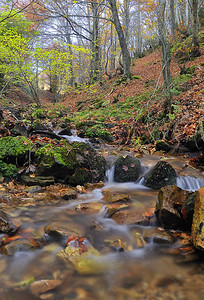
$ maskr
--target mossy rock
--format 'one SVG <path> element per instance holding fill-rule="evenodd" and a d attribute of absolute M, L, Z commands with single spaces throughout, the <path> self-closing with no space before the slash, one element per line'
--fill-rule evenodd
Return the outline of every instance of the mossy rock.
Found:
<path fill-rule="evenodd" d="M 49 144 L 43 147 L 36 151 L 37 162 L 39 163 L 37 174 L 43 176 L 54 176 L 55 180 L 61 181 L 75 185 L 79 184 L 82 185 L 88 182 L 92 183 L 97 182 L 104 179 L 105 171 L 105 159 L 97 154 L 95 150 L 88 145 L 88 144 L 76 142 L 72 144 L 65 142 L 63 147 L 54 147 L 53 145 Z"/>
<path fill-rule="evenodd" d="M 18 167 L 23 165 L 23 164 L 27 159 L 28 161 L 28 154 L 31 149 L 31 142 L 26 138 L 22 136 L 15 137 L 7 136 L 9 137 L 4 137 L 0 138 L 0 177 L 12 178 L 18 175 Z"/>
<path fill-rule="evenodd" d="M 166 142 L 162 140 L 157 140 L 156 143 L 156 150 L 158 151 L 163 150 L 161 151 L 169 152 L 171 150 L 171 146 Z"/>
<path fill-rule="evenodd" d="M 137 180 L 139 176 L 140 170 L 140 161 L 136 158 L 132 157 L 129 155 L 125 156 L 126 157 L 121 156 L 119 157 L 114 164 L 115 166 L 114 177 L 114 181 L 119 182 L 133 182 Z"/>
<path fill-rule="evenodd" d="M 176 172 L 170 164 L 164 161 L 161 161 L 157 163 L 154 168 L 150 171 L 145 180 L 145 186 L 149 187 L 153 189 L 159 189 L 165 186 L 170 185 L 176 185 L 176 180 L 177 176 Z"/>
<path fill-rule="evenodd" d="M 80 125 L 77 126 L 78 130 L 78 135 L 83 138 L 84 137 L 95 139 L 93 138 L 99 138 L 107 142 L 113 142 L 113 137 L 109 131 L 105 128 L 103 124 L 94 124 L 91 122 L 81 122 Z"/>
<path fill-rule="evenodd" d="M 8 164 L 4 162 L 1 159 L 0 162 L 0 177 L 4 177 L 11 178 L 15 177 L 17 174 L 17 170 L 18 172 L 16 165 L 12 164 Z"/>
<path fill-rule="evenodd" d="M 26 138 L 22 136 L 15 137 L 7 136 L 8 137 L 4 137 L 0 138 L 0 160 L 1 160 L 7 163 L 20 164 L 24 161 L 26 156 L 31 148 L 31 142 Z"/>

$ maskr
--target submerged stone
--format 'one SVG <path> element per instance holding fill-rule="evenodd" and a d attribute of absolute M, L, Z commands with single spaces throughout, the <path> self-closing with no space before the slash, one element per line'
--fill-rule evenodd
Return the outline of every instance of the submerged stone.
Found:
<path fill-rule="evenodd" d="M 194 246 L 199 249 L 204 250 L 204 187 L 202 187 L 196 192 L 196 196 L 195 203 L 193 219 L 192 228 L 192 238 Z"/>
<path fill-rule="evenodd" d="M 68 237 L 68 241 L 67 246 L 64 250 L 60 250 L 57 255 L 58 258 L 62 261 L 66 263 L 67 263 L 71 262 L 73 265 L 76 271 L 80 274 L 86 275 L 91 274 L 99 274 L 103 272 L 105 267 L 104 263 L 97 258 L 101 258 L 101 255 L 99 251 L 93 247 L 90 243 L 86 238 L 82 237 L 72 236 L 74 237 Z"/>
<path fill-rule="evenodd" d="M 75 206 L 75 210 L 78 212 L 80 212 L 86 214 L 95 214 L 99 213 L 99 212 L 102 208 L 104 205 L 103 203 L 99 202 L 93 202 L 89 203 L 82 203 Z"/>
<path fill-rule="evenodd" d="M 176 172 L 170 164 L 164 161 L 159 161 L 149 173 L 146 178 L 145 181 L 144 185 L 153 189 L 159 189 L 165 186 L 170 185 L 176 185 L 176 180 L 177 176 Z"/>
<path fill-rule="evenodd" d="M 128 155 L 124 157 L 122 156 L 119 157 L 114 164 L 115 166 L 114 177 L 114 181 L 119 182 L 133 182 L 137 180 L 139 176 L 140 170 L 140 161 L 136 158 L 135 158 Z"/>
<path fill-rule="evenodd" d="M 147 229 L 143 231 L 143 235 L 145 240 L 149 242 L 152 241 L 159 244 L 170 244 L 174 243 L 174 239 L 172 235 L 169 233 L 165 231 L 162 231 L 157 229 L 151 228 L 152 229 Z"/>
<path fill-rule="evenodd" d="M 124 252 L 126 249 L 126 247 L 124 243 L 119 239 L 115 240 L 105 240 L 104 243 L 113 250 L 117 252 Z"/>
<path fill-rule="evenodd" d="M 36 296 L 38 296 L 43 293 L 47 292 L 56 288 L 62 284 L 62 280 L 54 279 L 56 280 L 45 279 L 47 280 L 43 279 L 45 280 L 34 281 L 36 282 L 31 283 L 30 288 L 31 293 Z M 48 298 L 43 298 L 46 299 Z"/>
<path fill-rule="evenodd" d="M 15 253 L 20 251 L 21 252 L 34 250 L 36 247 L 36 245 L 31 241 L 30 240 L 21 238 L 22 239 L 18 239 L 11 242 L 10 243 L 3 246 L 2 251 L 3 254 L 11 256 L 15 254 Z"/>

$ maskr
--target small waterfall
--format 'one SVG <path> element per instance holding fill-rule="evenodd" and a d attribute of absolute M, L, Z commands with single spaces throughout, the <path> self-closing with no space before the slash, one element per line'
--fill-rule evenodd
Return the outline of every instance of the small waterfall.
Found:
<path fill-rule="evenodd" d="M 204 180 L 200 178 L 197 178 L 189 176 L 181 176 L 177 178 L 177 186 L 185 190 L 190 191 L 195 191 L 204 186 Z"/>
<path fill-rule="evenodd" d="M 107 182 L 110 183 L 114 182 L 114 177 L 115 165 L 112 165 L 110 169 L 106 170 L 106 174 Z"/>
<path fill-rule="evenodd" d="M 142 177 L 137 180 L 137 184 L 140 185 L 144 185 L 145 177 L 144 176 Z"/>

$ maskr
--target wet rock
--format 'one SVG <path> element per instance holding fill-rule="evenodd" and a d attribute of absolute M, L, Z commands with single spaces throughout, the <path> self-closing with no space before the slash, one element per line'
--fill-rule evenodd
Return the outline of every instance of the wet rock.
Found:
<path fill-rule="evenodd" d="M 196 192 L 192 193 L 190 191 L 187 195 L 186 199 L 181 209 L 181 213 L 186 222 L 186 224 L 189 230 L 191 230 L 193 218 L 195 202 L 196 194 Z"/>
<path fill-rule="evenodd" d="M 162 140 L 157 140 L 156 143 L 156 151 L 160 151 L 161 150 L 167 152 L 168 152 L 172 149 L 170 145 L 166 142 Z"/>
<path fill-rule="evenodd" d="M 155 166 L 150 172 L 147 176 L 145 180 L 145 186 L 149 187 L 153 189 L 159 189 L 162 187 L 169 185 L 175 185 L 176 183 L 176 179 L 177 175 L 176 172 L 170 164 L 164 161 L 159 161 Z"/>
<path fill-rule="evenodd" d="M 64 142 L 64 147 L 55 147 L 49 144 L 43 147 L 36 151 L 37 159 L 39 163 L 39 167 L 36 175 L 47 176 L 53 176 L 56 180 L 65 182 L 75 186 L 78 185 L 83 185 L 88 182 L 93 183 L 99 182 L 104 179 L 105 173 L 105 159 L 101 156 L 97 154 L 95 150 L 88 145 L 89 144 L 74 142 L 76 143 L 71 144 L 68 142 Z"/>
<path fill-rule="evenodd" d="M 63 229 L 63 228 L 51 225 L 47 225 L 49 226 L 46 226 L 44 230 L 45 234 L 49 236 L 52 239 L 56 241 L 65 241 L 70 233 L 71 232 L 67 232 L 67 230 Z"/>
<path fill-rule="evenodd" d="M 160 189 L 158 196 L 158 200 L 157 200 L 155 212 L 157 217 L 158 222 L 162 227 L 174 229 L 181 229 L 186 228 L 187 224 L 185 220 L 182 216 L 181 209 L 185 202 L 192 193 L 185 191 L 178 187 L 173 185 L 169 185 Z"/>
<path fill-rule="evenodd" d="M 60 280 L 52 280 L 46 279 L 48 280 L 41 280 L 33 282 L 30 286 L 30 290 L 33 295 L 38 296 L 40 296 L 39 295 L 54 289 L 61 285 L 62 283 L 62 281 Z M 43 298 L 41 299 L 45 299 L 47 298 Z"/>
<path fill-rule="evenodd" d="M 2 252 L 4 255 L 8 255 L 11 256 L 15 254 L 15 253 L 20 251 L 21 252 L 34 250 L 36 247 L 36 245 L 31 241 L 27 239 L 25 239 L 21 238 L 23 239 L 18 239 L 13 241 L 8 244 L 4 245 L 2 248 Z"/>
<path fill-rule="evenodd" d="M 195 203 L 193 219 L 192 228 L 192 238 L 194 246 L 199 249 L 204 250 L 204 187 L 202 187 L 196 192 L 196 196 Z"/>
<path fill-rule="evenodd" d="M 97 183 L 86 183 L 85 186 L 86 189 L 100 189 L 104 187 L 104 182 L 101 181 Z"/>
<path fill-rule="evenodd" d="M 103 201 L 109 203 L 121 202 L 125 202 L 130 201 L 130 196 L 128 195 L 115 193 L 105 192 L 104 194 Z"/>
<path fill-rule="evenodd" d="M 119 182 L 133 182 L 137 180 L 139 176 L 140 170 L 140 161 L 136 158 L 135 158 L 128 155 L 124 157 L 122 156 L 119 157 L 114 164 L 115 165 L 114 180 L 114 181 Z"/>
<path fill-rule="evenodd" d="M 12 220 L 11 216 L 2 211 L 0 211 L 0 232 L 11 234 L 14 234 L 16 232 L 18 228 Z"/>
<path fill-rule="evenodd" d="M 25 191 L 32 194 L 42 192 L 42 190 L 41 186 L 35 185 L 33 186 L 31 186 L 25 189 Z"/>
<path fill-rule="evenodd" d="M 67 127 L 65 128 L 58 133 L 58 135 L 64 135 L 71 136 L 72 135 L 71 128 L 69 127 Z"/>
<path fill-rule="evenodd" d="M 143 231 L 143 235 L 145 240 L 149 242 L 152 241 L 159 244 L 172 244 L 174 243 L 174 239 L 172 235 L 169 233 L 165 231 L 163 231 L 156 229 L 150 228 L 152 229 L 147 229 Z"/>
<path fill-rule="evenodd" d="M 142 248 L 146 245 L 146 241 L 144 239 L 143 235 L 141 233 L 137 232 L 134 234 L 134 235 L 136 242 L 137 249 L 138 248 Z"/>
<path fill-rule="evenodd" d="M 144 210 L 142 209 L 129 208 L 127 209 L 122 209 L 114 213 L 111 217 L 116 223 L 121 224 L 138 224 L 144 222 L 145 218 L 143 214 L 144 214 Z"/>
<path fill-rule="evenodd" d="M 35 185 L 43 187 L 54 184 L 55 182 L 55 180 L 53 176 L 38 176 L 32 177 L 24 175 L 21 178 L 22 181 L 25 185 L 30 186 L 37 186 Z"/>
<path fill-rule="evenodd" d="M 76 199 L 78 194 L 76 190 L 77 189 L 73 189 L 71 188 L 69 189 L 68 189 L 64 195 L 63 194 L 62 199 L 67 200 Z"/>
<path fill-rule="evenodd" d="M 105 216 L 108 217 L 109 217 L 116 212 L 125 208 L 126 208 L 130 207 L 128 205 L 123 203 L 120 203 L 116 202 L 118 203 L 113 203 L 104 205 L 104 206 L 107 210 Z"/>

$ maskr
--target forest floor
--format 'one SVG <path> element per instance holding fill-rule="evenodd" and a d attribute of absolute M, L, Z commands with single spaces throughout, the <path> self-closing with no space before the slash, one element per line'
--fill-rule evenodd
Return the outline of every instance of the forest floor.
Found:
<path fill-rule="evenodd" d="M 185 67 L 188 71 L 187 74 L 180 75 L 180 69 L 178 64 L 172 59 L 171 65 L 172 85 L 171 90 L 174 95 L 172 105 L 172 112 L 166 115 L 164 113 L 164 107 L 166 102 L 167 96 L 163 83 L 161 49 L 157 49 L 141 58 L 135 59 L 131 66 L 131 71 L 133 76 L 133 80 L 127 81 L 123 80 L 123 76 L 112 71 L 110 80 L 106 74 L 100 81 L 91 85 L 78 85 L 78 87 L 71 89 L 57 104 L 53 104 L 53 94 L 46 90 L 42 91 L 41 96 L 42 109 L 47 112 L 46 118 L 56 126 L 60 123 L 58 111 L 62 112 L 71 121 L 73 128 L 77 123 L 89 121 L 100 125 L 102 129 L 106 128 L 113 137 L 115 145 L 125 145 L 138 149 L 145 144 L 150 144 L 154 147 L 155 141 L 160 139 L 167 140 L 169 144 L 177 148 L 188 145 L 190 139 L 194 138 L 203 120 L 204 112 L 204 82 L 203 78 L 204 70 L 204 45 L 201 48 L 201 56 L 185 63 Z M 19 93 L 10 95 L 10 104 L 17 103 L 25 106 L 27 94 Z M 32 108 L 29 104 L 24 115 L 31 113 L 32 115 L 36 116 Z M 48 116 L 49 113 L 52 117 Z"/>
<path fill-rule="evenodd" d="M 75 113 L 79 120 L 94 120 L 113 123 L 115 126 L 110 130 L 119 142 L 123 139 L 122 144 L 132 144 L 135 138 L 139 144 L 141 139 L 148 141 L 148 136 L 151 135 L 153 140 L 158 139 L 158 131 L 161 132 L 160 138 L 164 138 L 171 133 L 168 139 L 170 142 L 179 146 L 181 142 L 186 141 L 191 137 L 196 134 L 204 114 L 204 82 L 203 78 L 204 70 L 203 58 L 204 50 L 204 46 L 201 47 L 201 56 L 196 58 L 192 61 L 186 62 L 185 67 L 189 69 L 189 74 L 180 75 L 180 69 L 177 63 L 172 59 L 171 65 L 172 85 L 172 91 L 174 95 L 172 113 L 167 116 L 163 116 L 164 107 L 166 99 L 166 93 L 163 84 L 162 67 L 161 50 L 157 50 L 141 58 L 136 59 L 131 66 L 131 71 L 134 79 L 130 81 L 122 81 L 121 75 L 112 73 L 112 79 L 108 79 L 105 75 L 100 86 L 99 82 L 90 88 L 82 90 L 78 89 L 73 92 L 68 93 L 62 103 L 66 106 L 70 107 L 70 110 Z"/>

